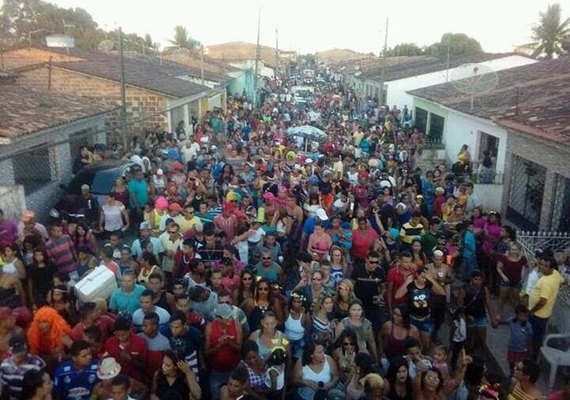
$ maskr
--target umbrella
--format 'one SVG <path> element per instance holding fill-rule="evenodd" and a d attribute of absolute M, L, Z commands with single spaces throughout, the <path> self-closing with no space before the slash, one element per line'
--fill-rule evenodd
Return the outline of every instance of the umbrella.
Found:
<path fill-rule="evenodd" d="M 322 142 L 327 139 L 328 134 L 320 129 L 313 126 L 307 125 L 302 126 L 290 128 L 286 131 L 286 136 L 299 137 L 304 138 L 305 150 L 306 152 L 310 141 Z"/>
<path fill-rule="evenodd" d="M 304 125 L 302 126 L 289 128 L 285 133 L 289 136 L 295 136 L 302 137 L 306 139 L 317 141 L 321 141 L 326 140 L 327 136 L 329 135 L 320 129 L 310 125 Z"/>

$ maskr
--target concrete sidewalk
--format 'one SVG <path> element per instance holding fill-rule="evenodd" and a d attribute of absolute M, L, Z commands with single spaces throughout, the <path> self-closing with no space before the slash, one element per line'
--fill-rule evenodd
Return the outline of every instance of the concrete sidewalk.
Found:
<path fill-rule="evenodd" d="M 487 345 L 489 352 L 495 360 L 498 365 L 501 369 L 506 378 L 510 378 L 510 368 L 507 360 L 508 344 L 510 333 L 509 326 L 504 324 L 494 329 L 490 327 L 487 330 Z M 548 383 L 550 368 L 547 362 L 541 356 L 540 359 L 541 374 L 537 384 L 540 389 L 543 393 L 550 394 L 548 387 Z M 554 391 L 559 390 L 563 385 L 565 377 L 565 368 L 558 368 L 556 383 L 555 382 Z M 495 308 L 496 309 L 497 302 L 494 300 Z M 513 314 L 506 313 L 505 315 L 509 316 Z"/>

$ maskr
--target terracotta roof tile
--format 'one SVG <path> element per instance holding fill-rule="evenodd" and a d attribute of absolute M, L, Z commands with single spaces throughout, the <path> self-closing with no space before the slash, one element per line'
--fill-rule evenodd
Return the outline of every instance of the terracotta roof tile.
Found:
<path fill-rule="evenodd" d="M 0 79 L 0 142 L 5 142 L 42 130 L 111 111 L 117 108 L 106 103 L 92 99 L 69 95 L 58 92 L 38 91 L 4 79 Z"/>
<path fill-rule="evenodd" d="M 542 137 L 551 140 L 562 140 L 561 143 L 569 143 L 559 137 L 570 137 L 570 57 L 563 57 L 556 60 L 540 62 L 497 72 L 498 80 L 497 86 L 489 92 L 474 96 L 474 106 L 471 111 L 471 95 L 459 91 L 452 83 L 447 83 L 409 91 L 409 94 L 432 101 L 452 109 L 479 117 L 495 121 L 512 129 L 523 130 L 530 134 L 537 134 L 540 130 Z"/>

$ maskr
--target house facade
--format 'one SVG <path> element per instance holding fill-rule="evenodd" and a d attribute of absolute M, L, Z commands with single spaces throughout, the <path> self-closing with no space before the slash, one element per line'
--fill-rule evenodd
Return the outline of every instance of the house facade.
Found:
<path fill-rule="evenodd" d="M 35 210 L 40 217 L 45 215 L 60 196 L 61 192 L 59 185 L 70 180 L 72 176 L 72 165 L 81 145 L 106 144 L 106 120 L 117 107 L 99 100 L 54 92 L 33 90 L 13 80 L 0 79 L 0 158 L 0 200 L 4 208 L 15 210 L 24 205 Z"/>
<path fill-rule="evenodd" d="M 147 129 L 159 129 L 173 131 L 180 121 L 184 121 L 185 126 L 189 128 L 192 116 L 199 118 L 215 107 L 226 108 L 226 87 L 210 87 L 192 82 L 189 70 L 182 65 L 174 64 L 164 65 L 155 59 L 125 57 L 126 128 L 119 111 L 114 111 L 108 119 L 109 131 L 114 134 L 114 139 L 118 141 L 124 131 L 129 136 Z M 10 70 L 17 72 L 21 83 L 39 90 L 50 90 L 98 99 L 113 105 L 121 105 L 121 80 L 120 59 L 117 54 L 83 51 L 79 49 L 70 49 L 70 56 L 60 54 L 60 49 L 31 48 L 11 51 L 4 54 L 4 59 L 9 61 L 4 65 Z"/>
<path fill-rule="evenodd" d="M 570 57 L 562 57 L 556 60 L 545 61 L 498 72 L 496 87 L 473 98 L 459 91 L 451 84 L 442 84 L 408 92 L 414 97 L 414 108 L 416 119 L 416 127 L 426 133 L 426 139 L 440 136 L 445 147 L 445 158 L 448 163 L 454 162 L 461 145 L 468 144 L 473 163 L 473 169 L 476 175 L 484 152 L 488 152 L 492 159 L 495 177 L 493 190 L 484 196 L 500 197 L 500 208 L 504 216 L 521 230 L 570 232 L 570 167 L 568 163 L 570 146 Z"/>

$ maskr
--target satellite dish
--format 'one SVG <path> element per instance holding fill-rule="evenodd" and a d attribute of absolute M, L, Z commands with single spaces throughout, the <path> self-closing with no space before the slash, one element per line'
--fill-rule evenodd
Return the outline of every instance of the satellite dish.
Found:
<path fill-rule="evenodd" d="M 471 95 L 471 102 L 470 109 L 473 110 L 474 98 L 476 96 L 490 91 L 496 87 L 499 81 L 497 73 L 491 68 L 482 64 L 463 64 L 454 70 L 451 75 L 451 82 L 458 91 Z"/>
<path fill-rule="evenodd" d="M 98 45 L 98 50 L 101 51 L 107 51 L 105 52 L 112 51 L 115 47 L 115 43 L 113 40 L 108 39 L 101 41 Z"/>
<path fill-rule="evenodd" d="M 361 75 L 363 73 L 360 71 L 356 71 L 358 72 L 354 73 L 354 76 L 357 77 Z"/>

